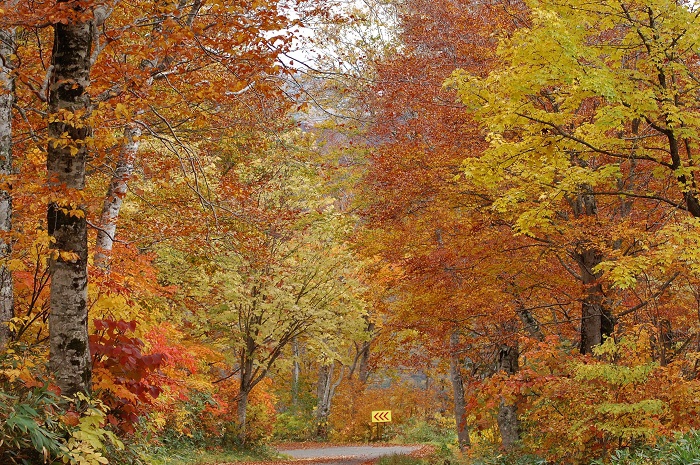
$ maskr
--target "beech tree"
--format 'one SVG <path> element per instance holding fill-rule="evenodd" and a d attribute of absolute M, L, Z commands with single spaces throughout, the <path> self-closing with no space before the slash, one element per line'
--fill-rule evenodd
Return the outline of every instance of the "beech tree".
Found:
<path fill-rule="evenodd" d="M 463 102 L 473 109 L 489 131 L 490 147 L 483 156 L 465 161 L 467 178 L 486 188 L 495 201 L 493 206 L 518 233 L 549 249 L 564 268 L 581 283 L 580 351 L 587 354 L 609 334 L 619 319 L 646 305 L 643 301 L 614 313 L 612 303 L 623 298 L 614 288 L 633 286 L 639 273 L 667 259 L 673 261 L 663 242 L 650 238 L 665 236 L 688 221 L 677 215 L 680 209 L 697 218 L 698 203 L 693 164 L 694 142 L 697 137 L 695 98 L 697 73 L 693 47 L 698 33 L 698 16 L 686 6 L 673 2 L 598 2 L 589 10 L 574 2 L 531 3 L 533 28 L 517 32 L 512 39 L 501 43 L 498 53 L 506 66 L 483 79 L 458 71 L 451 82 L 457 87 Z M 655 288 L 662 294 L 667 280 L 673 280 L 673 265 L 656 268 Z M 652 259 L 642 244 L 653 244 Z M 654 226 L 639 229 L 640 221 Z"/>
<path fill-rule="evenodd" d="M 47 167 L 49 184 L 52 188 L 54 197 L 48 208 L 47 218 L 48 232 L 53 239 L 51 268 L 50 315 L 49 321 L 51 353 L 51 365 L 62 393 L 67 396 L 90 391 L 91 369 L 88 342 L 87 264 L 88 254 L 86 214 L 81 192 L 85 186 L 85 169 L 92 123 L 88 120 L 90 72 L 91 68 L 93 32 L 101 24 L 94 18 L 95 11 L 67 1 L 58 1 L 57 6 L 65 16 L 63 22 L 54 23 L 54 42 L 51 63 L 53 67 L 49 87 L 49 124 L 47 150 Z"/>
<path fill-rule="evenodd" d="M 125 61 L 110 59 L 103 66 L 111 72 L 102 79 L 106 99 L 117 106 L 116 117 L 124 123 L 121 144 L 115 156 L 109 157 L 103 169 L 111 177 L 100 216 L 95 259 L 99 267 L 107 268 L 114 242 L 119 213 L 131 179 L 142 140 L 149 140 L 151 153 L 156 146 L 180 160 L 183 175 L 198 196 L 206 181 L 206 174 L 197 169 L 198 154 L 206 146 L 212 147 L 221 139 L 233 134 L 244 111 L 246 94 L 255 94 L 267 98 L 277 106 L 281 104 L 281 91 L 270 76 L 277 72 L 276 57 L 288 48 L 292 34 L 281 32 L 295 21 L 283 15 L 276 2 L 220 4 L 203 1 L 150 2 L 148 14 L 152 17 L 151 32 L 147 37 L 136 27 L 136 32 L 124 33 L 125 26 L 117 23 L 108 33 L 121 34 L 120 44 L 108 46 L 124 53 Z M 132 75 L 139 85 L 139 92 L 134 92 L 124 74 Z M 218 209 L 215 199 L 210 199 L 208 210 Z M 137 23 L 144 20 L 138 17 L 131 22 Z M 302 2 L 296 2 L 289 7 L 299 6 Z M 224 213 L 209 211 L 213 216 Z"/>

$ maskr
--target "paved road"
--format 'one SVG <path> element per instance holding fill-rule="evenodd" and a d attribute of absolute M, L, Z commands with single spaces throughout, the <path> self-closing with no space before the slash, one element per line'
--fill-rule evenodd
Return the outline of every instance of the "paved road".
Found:
<path fill-rule="evenodd" d="M 331 447 L 307 449 L 280 449 L 279 452 L 295 459 L 302 459 L 318 461 L 327 464 L 353 464 L 387 455 L 400 454 L 408 454 L 420 449 L 422 446 L 341 446 L 339 447 Z"/>

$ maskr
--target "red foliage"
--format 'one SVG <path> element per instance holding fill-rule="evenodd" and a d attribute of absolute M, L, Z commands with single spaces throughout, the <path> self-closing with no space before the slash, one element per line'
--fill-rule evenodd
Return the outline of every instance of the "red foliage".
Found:
<path fill-rule="evenodd" d="M 157 382 L 159 369 L 166 359 L 166 354 L 159 352 L 144 355 L 144 342 L 137 338 L 126 335 L 136 329 L 136 322 L 107 318 L 94 320 L 96 333 L 90 336 L 90 349 L 93 356 L 93 370 L 95 374 L 106 374 L 110 379 L 96 380 L 96 385 L 103 390 L 100 393 L 102 399 L 110 409 L 109 422 L 126 432 L 133 432 L 133 424 L 143 412 L 143 406 L 150 404 L 163 391 Z"/>

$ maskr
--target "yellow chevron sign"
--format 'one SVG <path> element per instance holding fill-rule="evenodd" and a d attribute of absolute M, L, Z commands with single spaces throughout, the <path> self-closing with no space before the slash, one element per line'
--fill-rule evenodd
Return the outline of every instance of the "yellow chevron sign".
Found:
<path fill-rule="evenodd" d="M 381 411 L 372 411 L 371 416 L 371 421 L 374 423 L 378 423 L 391 422 L 392 420 L 391 415 L 391 411 L 389 410 L 383 410 Z"/>

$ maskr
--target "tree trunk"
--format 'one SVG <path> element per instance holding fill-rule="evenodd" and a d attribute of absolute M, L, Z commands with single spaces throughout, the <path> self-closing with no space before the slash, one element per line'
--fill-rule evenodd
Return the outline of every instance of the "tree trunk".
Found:
<path fill-rule="evenodd" d="M 89 85 L 90 59 L 92 44 L 92 19 L 81 21 L 72 18 L 65 24 L 57 22 L 54 26 L 54 42 L 51 62 L 53 67 L 49 90 L 49 114 L 47 158 L 48 179 L 55 199 L 48 207 L 47 220 L 49 234 L 54 240 L 50 269 L 51 275 L 49 328 L 50 332 L 50 365 L 63 395 L 72 396 L 78 392 L 90 392 L 91 371 L 88 338 L 87 277 L 87 225 L 84 208 L 80 199 L 85 183 L 85 166 L 87 155 L 87 138 L 92 130 L 82 117 L 88 108 L 89 98 L 86 89 Z M 76 11 L 75 18 L 81 17 L 83 11 Z"/>
<path fill-rule="evenodd" d="M 517 403 L 507 403 L 505 399 L 501 399 L 498 412 L 497 421 L 502 441 L 502 447 L 507 450 L 511 450 L 517 446 L 519 439 L 520 426 L 517 414 Z M 515 374 L 518 370 L 518 358 L 519 354 L 517 345 L 508 345 L 504 344 L 499 348 L 498 359 L 498 370 L 511 375 Z"/>
<path fill-rule="evenodd" d="M 316 412 L 317 436 L 322 439 L 327 439 L 329 431 L 328 424 L 329 418 L 331 411 L 332 401 L 336 390 L 343 378 L 344 372 L 344 368 L 342 368 L 338 379 L 334 384 L 333 379 L 335 368 L 335 361 L 328 365 L 320 365 L 317 388 L 317 398 L 318 400 Z"/>
<path fill-rule="evenodd" d="M 592 270 L 603 261 L 603 254 L 586 240 L 576 245 L 577 249 L 572 254 L 578 263 L 580 272 L 580 278 L 583 285 L 585 294 L 582 303 L 581 324 L 580 331 L 581 337 L 579 349 L 582 354 L 591 354 L 593 347 L 602 343 L 604 336 L 611 334 L 614 326 L 612 315 L 605 305 L 605 297 L 602 285 L 598 281 L 601 275 Z M 597 203 L 590 186 L 581 186 L 583 192 L 577 196 L 572 205 L 574 213 L 576 217 L 597 215 Z"/>
<path fill-rule="evenodd" d="M 321 365 L 318 372 L 317 395 L 316 424 L 316 433 L 319 438 L 326 439 L 328 435 L 328 418 L 330 411 L 330 392 L 333 373 L 333 365 Z"/>
<path fill-rule="evenodd" d="M 241 391 L 239 394 L 237 409 L 237 418 L 239 425 L 239 440 L 241 445 L 245 444 L 247 436 L 246 434 L 247 410 L 248 399 L 249 393 Z"/>
<path fill-rule="evenodd" d="M 243 349 L 243 353 L 240 362 L 240 380 L 239 395 L 237 409 L 237 418 L 239 426 L 239 440 L 242 445 L 246 443 L 247 437 L 247 409 L 248 399 L 252 386 L 251 387 L 254 366 L 252 357 L 249 356 L 249 349 Z M 249 337 L 246 345 L 250 348 L 255 342 Z"/>
<path fill-rule="evenodd" d="M 13 170 L 12 145 L 12 107 L 14 100 L 14 80 L 11 68 L 11 57 L 15 49 L 15 31 L 12 27 L 7 29 L 0 29 L 0 129 L 0 176 L 4 177 L 0 191 L 0 245 L 0 350 L 4 349 L 12 336 L 8 324 L 14 315 L 14 290 L 12 274 L 7 264 L 11 251 L 11 242 L 9 236 L 11 230 L 13 209 L 12 204 L 11 187 L 7 176 L 11 175 Z"/>
<path fill-rule="evenodd" d="M 450 336 L 450 368 L 454 399 L 454 411 L 457 430 L 459 449 L 463 451 L 470 447 L 469 428 L 468 430 L 466 408 L 464 387 L 458 348 L 459 340 L 459 333 L 456 329 Z"/>
<path fill-rule="evenodd" d="M 614 328 L 612 315 L 605 305 L 605 297 L 602 285 L 598 281 L 598 274 L 593 273 L 592 269 L 602 261 L 602 255 L 594 250 L 586 250 L 578 254 L 583 286 L 585 286 L 585 294 L 582 302 L 580 354 L 591 354 L 593 347 L 602 343 L 604 336 L 611 335 Z"/>
<path fill-rule="evenodd" d="M 355 349 L 355 355 L 352 363 L 349 369 L 348 377 L 351 379 L 356 371 L 358 372 L 358 378 L 361 384 L 365 385 L 367 383 L 369 375 L 369 364 L 370 348 L 374 335 L 375 323 L 365 316 L 365 320 L 367 325 L 366 330 L 370 336 L 369 340 L 360 343 L 356 342 L 354 343 Z"/>
<path fill-rule="evenodd" d="M 370 372 L 369 371 L 369 366 L 370 350 L 372 341 L 371 339 L 362 343 L 362 345 L 359 362 L 358 379 L 362 384 L 366 384 L 368 380 Z M 372 321 L 368 323 L 367 329 L 368 333 L 373 334 L 375 327 L 375 323 Z"/>
<path fill-rule="evenodd" d="M 294 407 L 298 406 L 299 396 L 300 370 L 299 357 L 299 344 L 297 338 L 295 337 L 292 343 L 293 359 L 292 376 L 291 399 L 291 403 Z"/>
<path fill-rule="evenodd" d="M 541 330 L 540 324 L 530 311 L 526 309 L 522 303 L 516 300 L 516 312 L 525 329 L 531 337 L 539 341 L 544 341 L 544 335 Z"/>
<path fill-rule="evenodd" d="M 108 189 L 103 206 L 97 236 L 94 260 L 95 265 L 108 270 L 114 242 L 118 218 L 123 201 L 127 191 L 127 184 L 133 174 L 134 168 L 134 163 L 139 146 L 140 129 L 133 124 L 124 128 L 124 140 L 113 176 Z"/>

